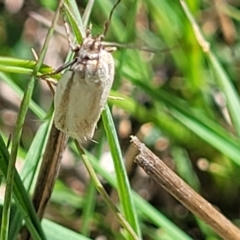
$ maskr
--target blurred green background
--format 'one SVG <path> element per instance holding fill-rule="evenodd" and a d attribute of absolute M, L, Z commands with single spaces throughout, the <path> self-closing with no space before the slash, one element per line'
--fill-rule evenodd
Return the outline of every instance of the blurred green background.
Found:
<path fill-rule="evenodd" d="M 240 180 L 239 175 L 240 167 L 240 124 L 239 77 L 240 51 L 239 38 L 240 2 L 235 0 L 195 1 L 186 1 L 192 15 L 196 22 L 190 22 L 183 10 L 179 1 L 155 1 L 151 0 L 141 1 L 122 0 L 115 10 L 105 41 L 134 45 L 136 49 L 120 48 L 113 53 L 116 67 L 115 80 L 111 95 L 123 97 L 123 101 L 109 99 L 122 152 L 126 160 L 133 161 L 129 156 L 129 136 L 141 133 L 142 139 L 160 158 L 190 185 L 224 214 L 228 218 L 239 226 L 240 201 Z M 57 5 L 57 1 L 6 1 L 0 3 L 0 131 L 5 140 L 13 131 L 21 100 L 20 92 L 25 90 L 29 75 L 14 63 L 9 64 L 4 57 L 9 57 L 27 60 L 34 60 L 32 48 L 39 54 Z M 64 154 L 62 167 L 51 201 L 46 212 L 46 217 L 76 231 L 80 231 L 84 197 L 89 179 L 80 160 L 68 149 Z M 138 168 L 134 165 L 130 175 L 131 186 L 147 201 L 185 233 L 194 239 L 220 239 L 217 235 L 162 189 Z M 45 81 L 38 80 L 35 86 L 33 99 L 36 104 L 29 110 L 24 126 L 20 144 L 18 165 L 20 170 L 37 131 L 44 121 L 45 114 L 51 106 L 52 94 Z M 56 69 L 63 64 L 69 50 L 69 46 L 63 24 L 63 16 L 61 16 L 50 42 L 44 64 Z M 96 206 L 89 227 L 90 237 L 105 236 L 109 239 L 122 239 L 115 232 L 108 210 L 102 201 L 96 197 Z M 99 0 L 94 3 L 90 18 L 94 35 L 102 33 L 104 24 L 114 3 L 109 0 Z M 142 217 L 139 222 L 145 239 L 173 239 L 168 231 L 149 219 Z M 107 142 L 103 139 L 102 160 L 105 168 L 110 165 L 111 159 L 109 155 Z M 206 50 L 201 47 L 207 44 L 192 30 L 195 23 L 211 47 Z M 99 142 L 103 134 L 102 124 L 100 120 L 94 139 Z M 88 143 L 85 148 L 95 155 L 98 150 L 96 143 Z M 87 1 L 77 1 L 80 13 L 83 14 Z M 110 193 L 113 189 L 104 181 L 106 188 Z M 144 47 L 154 52 L 140 51 Z"/>

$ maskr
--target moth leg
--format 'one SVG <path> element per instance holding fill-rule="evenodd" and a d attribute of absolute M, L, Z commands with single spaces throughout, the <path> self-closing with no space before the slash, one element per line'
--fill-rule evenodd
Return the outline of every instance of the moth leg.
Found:
<path fill-rule="evenodd" d="M 78 59 L 76 58 L 74 58 L 71 62 L 64 64 L 58 68 L 54 71 L 49 73 L 43 74 L 37 77 L 43 78 L 45 77 L 54 75 L 59 73 L 63 70 L 67 68 L 77 62 Z"/>
<path fill-rule="evenodd" d="M 51 76 L 59 73 L 63 70 L 67 68 L 73 64 L 77 61 L 77 58 L 74 58 L 72 61 L 63 65 L 54 71 L 50 73 L 40 75 L 40 76 L 37 77 L 40 78 L 41 78 L 48 83 L 50 89 L 53 94 L 55 93 L 54 89 L 53 89 L 52 85 L 56 86 L 58 82 L 58 81 L 55 80 L 51 78 L 48 78 Z"/>
<path fill-rule="evenodd" d="M 120 97 L 112 96 L 108 96 L 109 99 L 116 100 L 124 100 L 124 98 Z"/>

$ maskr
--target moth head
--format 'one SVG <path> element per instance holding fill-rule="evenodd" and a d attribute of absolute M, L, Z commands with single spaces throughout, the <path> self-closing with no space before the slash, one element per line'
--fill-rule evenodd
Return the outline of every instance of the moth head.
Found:
<path fill-rule="evenodd" d="M 101 38 L 100 36 L 94 37 L 93 38 L 91 34 L 88 34 L 84 39 L 80 47 L 78 54 L 79 57 L 86 59 L 94 59 L 98 56 L 102 49 L 104 49 L 104 48 L 101 42 Z"/>

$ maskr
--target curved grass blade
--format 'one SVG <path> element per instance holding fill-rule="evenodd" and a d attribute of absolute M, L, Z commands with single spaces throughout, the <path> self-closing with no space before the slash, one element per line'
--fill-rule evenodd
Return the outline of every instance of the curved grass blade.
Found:
<path fill-rule="evenodd" d="M 219 125 L 212 120 L 195 111 L 190 107 L 182 100 L 162 90 L 156 90 L 148 85 L 142 82 L 135 82 L 137 86 L 144 90 L 151 97 L 156 100 L 160 103 L 164 103 L 170 109 L 170 113 L 179 121 L 186 127 L 205 141 L 221 152 L 232 160 L 237 164 L 240 165 L 240 159 L 239 161 L 240 152 L 238 144 L 240 141 L 240 139 L 231 134 Z M 120 101 L 115 101 L 114 104 L 128 111 L 133 112 L 138 114 L 134 116 L 139 116 L 140 120 L 151 121 L 160 126 L 164 128 L 171 133 L 171 125 L 163 125 L 162 121 L 166 121 L 164 113 L 159 113 L 159 109 L 152 110 L 150 111 L 140 106 L 132 100 L 129 102 L 126 98 L 122 97 L 126 100 Z M 189 136 L 189 139 L 185 139 L 189 146 L 191 143 L 193 148 L 197 143 L 197 139 L 195 142 L 194 137 Z M 181 138 L 181 131 L 185 131 L 180 126 L 177 132 Z M 186 138 L 186 133 L 182 135 Z"/>
<path fill-rule="evenodd" d="M 2 80 L 8 84 L 14 91 L 21 100 L 24 94 L 22 89 L 10 78 L 5 74 L 0 72 L 0 76 L 1 80 Z M 32 100 L 31 99 L 29 106 L 29 107 L 33 112 L 39 119 L 43 119 L 46 115 L 46 114 L 42 108 L 41 109 L 37 103 Z"/>
<path fill-rule="evenodd" d="M 32 73 L 34 68 L 36 65 L 36 61 L 31 60 L 27 60 L 15 58 L 7 57 L 0 56 L 0 71 L 6 72 L 19 73 L 26 74 L 30 74 Z M 43 63 L 39 69 L 39 72 L 43 73 L 41 74 L 52 72 L 53 70 L 52 68 L 44 64 Z"/>
<path fill-rule="evenodd" d="M 170 239 L 187 240 L 191 240 L 191 238 L 179 228 L 175 225 L 168 219 L 159 211 L 152 206 L 145 200 L 141 198 L 138 194 L 133 191 L 131 191 L 131 193 L 139 215 L 144 216 L 144 219 L 149 220 L 150 220 L 155 223 L 157 227 L 162 228 L 168 234 L 169 238 Z M 107 180 L 113 187 L 117 188 L 118 184 L 116 178 L 106 171 L 99 163 L 94 156 L 89 153 L 87 153 L 88 159 L 89 159 L 91 164 L 95 170 L 97 172 Z"/>
<path fill-rule="evenodd" d="M 83 39 L 85 36 L 85 31 L 83 23 L 75 1 L 71 0 L 64 0 L 63 3 L 66 13 L 67 16 L 73 31 L 75 37 L 78 43 L 81 43 Z"/>
<path fill-rule="evenodd" d="M 197 40 L 202 49 L 203 52 L 206 53 L 206 56 L 208 60 L 210 69 L 211 69 L 214 74 L 216 80 L 224 93 L 226 97 L 227 103 L 231 117 L 232 118 L 234 127 L 235 127 L 238 134 L 240 137 L 240 99 L 236 90 L 231 82 L 229 77 L 212 52 L 209 44 L 205 39 L 201 32 L 199 27 L 194 19 L 194 18 L 188 8 L 187 4 L 182 0 L 180 0 L 181 5 L 192 27 L 195 34 Z"/>
<path fill-rule="evenodd" d="M 85 166 L 94 183 L 96 188 L 101 195 L 104 200 L 115 216 L 126 231 L 127 231 L 128 235 L 127 235 L 129 239 L 139 240 L 140 239 L 136 233 L 135 232 L 131 225 L 118 210 L 112 202 L 104 188 L 98 179 L 98 178 L 94 170 L 89 161 L 88 157 L 85 153 L 83 149 L 81 147 L 79 143 L 75 139 L 75 144 L 79 153 L 81 156 L 83 160 Z"/>
<path fill-rule="evenodd" d="M 45 232 L 46 232 L 46 236 L 48 240 L 64 240 L 68 239 L 75 240 L 92 240 L 71 230 L 53 222 L 49 220 L 45 219 L 43 219 L 42 224 L 42 226 Z"/>
<path fill-rule="evenodd" d="M 21 178 L 23 181 L 25 188 L 29 191 L 32 187 L 33 180 L 34 176 L 36 176 L 37 167 L 40 162 L 41 156 L 42 158 L 43 149 L 45 146 L 48 138 L 49 132 L 49 126 L 51 125 L 51 121 L 48 120 L 43 123 L 40 127 L 34 138 L 29 150 L 26 156 L 25 162 L 23 168 L 21 172 Z M 19 211 L 13 215 L 10 225 L 9 238 L 14 240 L 22 223 L 22 217 Z M 26 217 L 31 218 L 30 214 L 26 211 L 25 216 Z M 35 211 L 34 213 L 31 214 L 35 214 Z"/>
<path fill-rule="evenodd" d="M 15 166 L 16 159 L 21 136 L 23 126 L 25 118 L 30 102 L 34 87 L 35 83 L 35 78 L 43 62 L 47 49 L 49 42 L 55 28 L 51 27 L 49 31 L 44 43 L 39 59 L 33 70 L 32 75 L 27 85 L 26 91 L 22 100 L 17 120 L 13 134 L 13 139 L 12 146 L 8 168 L 6 179 L 6 188 L 4 200 L 3 212 L 2 216 L 1 233 L 1 240 L 7 240 L 8 236 L 9 227 L 10 211 L 12 197 L 12 193 L 14 184 Z M 61 7 L 61 3 L 60 3 L 53 22 L 53 26 L 55 26 L 59 15 L 59 11 Z"/>
<path fill-rule="evenodd" d="M 45 239 L 44 234 L 41 228 L 40 223 L 35 213 L 32 203 L 29 198 L 25 188 L 24 187 L 20 177 L 18 173 L 16 172 L 14 176 L 13 192 L 15 201 L 18 208 L 21 212 L 22 215 L 26 221 L 26 224 L 34 239 Z M 7 149 L 2 139 L 1 134 L 0 137 L 0 162 L 1 170 L 5 178 L 7 177 L 7 172 L 9 160 L 9 154 Z M 29 216 L 25 218 L 25 216 Z"/>
<path fill-rule="evenodd" d="M 139 237 L 141 236 L 140 229 L 135 208 L 131 194 L 131 190 L 123 160 L 119 144 L 118 139 L 113 121 L 110 110 L 108 106 L 106 106 L 106 110 L 103 111 L 102 116 L 104 126 L 110 147 L 116 173 L 116 175 L 118 183 L 118 192 L 120 200 L 120 202 L 123 208 L 123 211 L 127 221 L 129 222 L 132 227 L 137 233 Z"/>

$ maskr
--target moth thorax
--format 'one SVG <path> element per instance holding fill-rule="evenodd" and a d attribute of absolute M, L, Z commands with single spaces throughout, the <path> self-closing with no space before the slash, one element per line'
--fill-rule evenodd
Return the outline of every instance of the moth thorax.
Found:
<path fill-rule="evenodd" d="M 102 38 L 100 36 L 95 38 L 91 37 L 93 36 L 89 36 L 85 38 L 80 48 L 78 55 L 79 58 L 83 60 L 92 60 L 97 59 L 99 58 L 99 54 L 104 48 L 103 44 L 101 42 Z"/>

